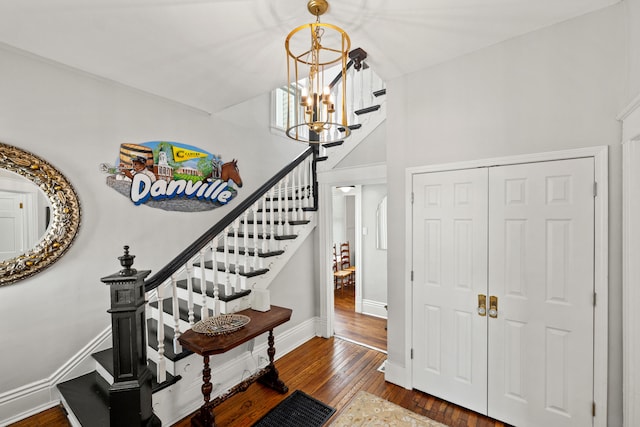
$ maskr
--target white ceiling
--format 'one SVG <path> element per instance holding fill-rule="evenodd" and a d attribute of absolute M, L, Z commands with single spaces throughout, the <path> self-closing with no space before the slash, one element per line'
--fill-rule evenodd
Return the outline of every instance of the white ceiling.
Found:
<path fill-rule="evenodd" d="M 213 113 L 268 91 L 286 82 L 286 60 L 283 40 L 293 28 L 316 19 L 307 11 L 306 0 L 0 0 L 0 43 L 115 81 Z M 361 47 L 369 53 L 368 63 L 384 79 L 390 79 L 555 23 L 614 4 L 620 0 L 329 0 L 330 8 L 320 21 L 337 25 L 350 35 L 352 48 Z"/>

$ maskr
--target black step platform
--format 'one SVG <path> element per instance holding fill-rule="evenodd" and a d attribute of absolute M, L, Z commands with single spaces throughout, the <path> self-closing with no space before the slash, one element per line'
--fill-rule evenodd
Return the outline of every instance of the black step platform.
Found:
<path fill-rule="evenodd" d="M 110 427 L 109 388 L 109 384 L 95 371 L 59 384 L 57 386 L 68 408 L 83 427 Z M 161 420 L 154 415 L 147 425 L 150 427 L 157 427 L 161 426 Z"/>
<path fill-rule="evenodd" d="M 57 387 L 66 403 L 83 427 L 110 427 L 109 412 L 109 403 L 108 392 L 109 384 L 95 371 L 59 384 L 58 383 Z"/>

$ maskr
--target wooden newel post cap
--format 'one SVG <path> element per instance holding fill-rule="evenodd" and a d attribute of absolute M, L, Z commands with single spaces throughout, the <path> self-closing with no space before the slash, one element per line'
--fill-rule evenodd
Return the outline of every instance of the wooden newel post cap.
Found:
<path fill-rule="evenodd" d="M 125 268 L 118 273 L 121 276 L 132 276 L 137 273 L 136 269 L 132 269 L 131 267 L 134 261 L 135 255 L 129 255 L 129 246 L 125 244 L 124 249 L 124 255 L 118 257 L 122 266 Z"/>

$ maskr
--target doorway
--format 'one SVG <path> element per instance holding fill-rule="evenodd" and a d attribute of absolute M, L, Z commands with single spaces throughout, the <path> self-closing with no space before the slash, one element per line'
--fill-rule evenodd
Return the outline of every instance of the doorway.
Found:
<path fill-rule="evenodd" d="M 341 248 L 347 247 L 350 254 L 348 265 L 355 269 L 355 273 L 350 280 L 335 280 L 333 284 L 333 298 L 332 335 L 347 340 L 386 352 L 386 250 L 376 247 L 379 241 L 377 233 L 377 207 L 386 194 L 386 184 L 354 184 L 331 186 L 331 239 L 328 239 L 331 254 L 330 265 L 336 262 L 338 271 L 344 268 Z M 336 255 L 335 259 L 333 253 L 334 244 Z"/>
<path fill-rule="evenodd" d="M 335 308 L 335 286 L 332 266 L 333 258 L 332 252 L 334 219 L 333 210 L 333 194 L 335 187 L 347 185 L 366 190 L 363 194 L 366 200 L 368 194 L 366 186 L 377 184 L 381 185 L 386 191 L 386 166 L 382 164 L 378 164 L 323 171 L 318 173 L 318 193 L 320 200 L 318 212 L 318 234 L 319 265 L 323 266 L 320 271 L 320 279 L 322 286 L 320 305 L 320 313 L 321 321 L 319 334 L 327 338 L 334 336 L 336 319 Z M 366 246 L 361 250 L 355 250 L 356 280 L 356 290 L 364 282 L 368 283 L 367 265 L 384 265 L 384 271 L 374 278 L 383 282 L 384 298 L 363 296 L 361 306 L 349 310 L 349 316 L 366 315 L 368 319 L 375 318 L 386 326 L 386 251 L 376 252 L 382 258 L 384 263 L 369 260 L 370 254 L 369 250 Z M 359 223 L 363 209 L 356 196 L 355 210 L 356 214 L 356 230 L 361 230 L 355 234 L 356 248 L 359 247 L 358 239 L 362 239 L 362 224 Z M 376 234 L 372 225 L 367 225 L 369 220 L 365 219 L 366 235 L 365 240 L 375 242 Z M 376 205 L 369 209 L 364 209 L 366 217 L 376 215 Z M 378 315 L 373 316 L 366 314 L 375 309 Z M 364 310 L 366 313 L 357 313 L 357 309 Z M 360 338 L 352 340 L 361 344 Z M 353 307 L 359 303 L 357 297 Z M 371 345 L 378 348 L 380 345 Z"/>

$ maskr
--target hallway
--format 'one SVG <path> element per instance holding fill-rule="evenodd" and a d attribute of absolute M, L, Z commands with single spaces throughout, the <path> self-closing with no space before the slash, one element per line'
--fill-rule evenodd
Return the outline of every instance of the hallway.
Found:
<path fill-rule="evenodd" d="M 376 317 L 355 312 L 355 289 L 352 285 L 342 290 L 336 290 L 334 294 L 335 307 L 334 328 L 335 336 L 341 338 L 368 346 L 386 352 L 387 348 L 387 340 L 386 319 Z"/>

